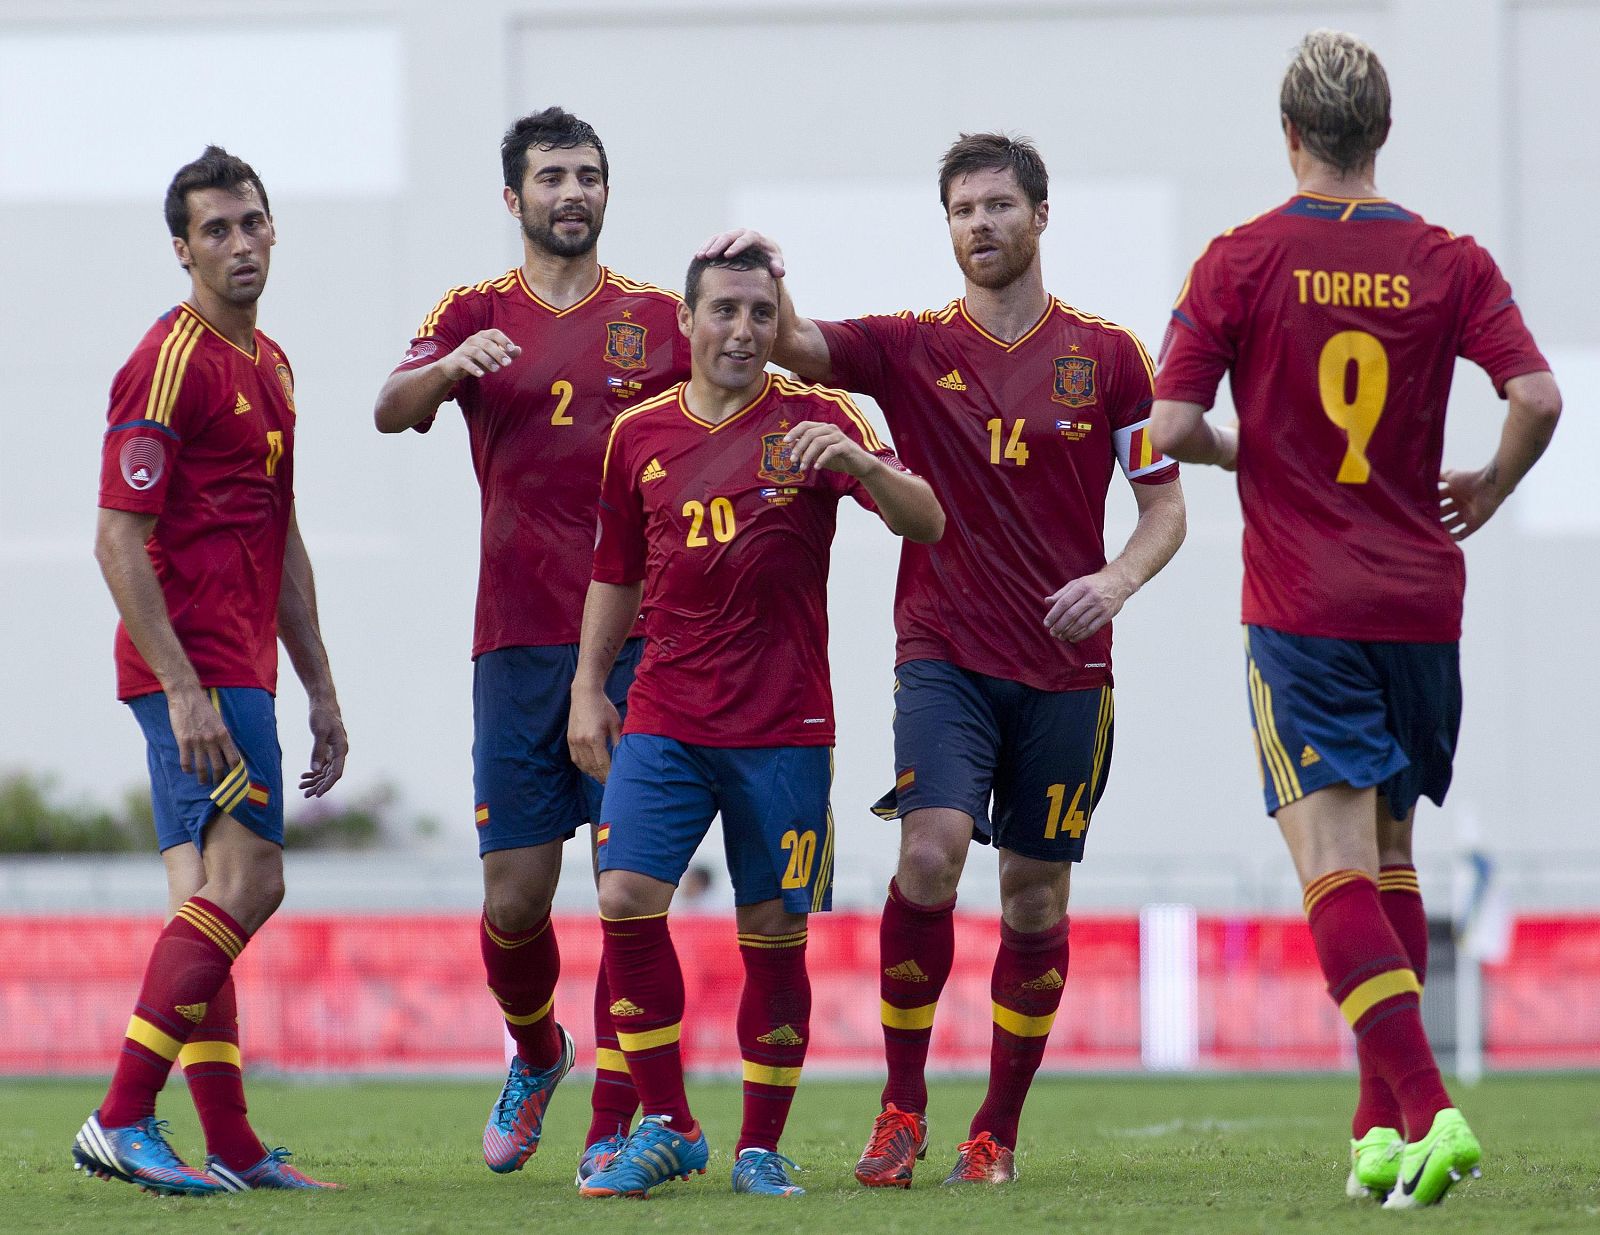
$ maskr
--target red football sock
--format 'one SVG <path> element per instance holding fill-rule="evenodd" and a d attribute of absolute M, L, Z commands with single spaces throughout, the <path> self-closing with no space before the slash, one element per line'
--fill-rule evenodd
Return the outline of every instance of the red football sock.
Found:
<path fill-rule="evenodd" d="M 199 1023 L 205 1019 L 209 1005 L 229 977 L 232 964 L 248 941 L 248 935 L 226 912 L 200 897 L 192 897 L 179 908 L 153 947 L 138 998 L 106 1098 L 100 1108 L 101 1123 L 107 1127 L 126 1127 L 154 1115 L 157 1095 L 165 1083 L 173 1062 Z"/>
<path fill-rule="evenodd" d="M 1022 1106 L 1044 1054 L 1047 1039 L 1062 997 L 1069 958 L 1069 920 L 1064 917 L 1055 927 L 1036 933 L 1022 933 L 1001 922 L 1001 939 L 994 966 L 991 987 L 994 1020 L 989 1081 L 986 1097 L 970 1124 L 970 1139 L 985 1131 L 1004 1147 L 1015 1149 Z"/>
<path fill-rule="evenodd" d="M 605 937 L 603 959 L 613 1000 L 610 1010 L 618 1042 L 626 1060 L 644 1115 L 668 1115 L 676 1127 L 692 1134 L 696 1126 L 687 1104 L 680 1047 L 681 1025 L 685 1000 L 683 978 L 665 914 L 644 917 L 601 920 Z"/>
<path fill-rule="evenodd" d="M 808 1042 L 811 990 L 805 960 L 807 933 L 805 929 L 783 936 L 740 934 L 738 940 L 746 977 L 737 1018 L 737 1033 L 743 1064 L 743 1118 L 736 1153 L 751 1147 L 776 1151 L 798 1084 Z"/>
<path fill-rule="evenodd" d="M 1378 883 L 1382 908 L 1401 943 L 1420 985 L 1425 985 L 1428 965 L 1428 925 L 1415 868 L 1408 863 L 1381 866 Z M 1358 1042 L 1358 1061 L 1360 1069 L 1360 1100 L 1352 1121 L 1352 1134 L 1358 1140 L 1374 1127 L 1401 1128 L 1403 1120 L 1399 1104 L 1369 1057 L 1370 1051 Z"/>
<path fill-rule="evenodd" d="M 1304 901 L 1311 932 L 1331 996 L 1353 1029 L 1371 1071 L 1387 1083 L 1403 1114 L 1403 1132 L 1410 1141 L 1425 1135 L 1438 1111 L 1450 1105 L 1420 1017 L 1420 987 L 1399 939 L 1383 911 L 1376 885 L 1365 872 L 1346 869 L 1324 875 L 1307 886 Z"/>
<path fill-rule="evenodd" d="M 880 927 L 880 980 L 881 1012 L 888 1076 L 881 1100 L 885 1107 L 892 1102 L 899 1110 L 923 1114 L 927 1109 L 926 1064 L 937 1002 L 951 970 L 954 952 L 953 899 L 936 906 L 918 906 L 906 898 L 892 879 Z"/>
<path fill-rule="evenodd" d="M 553 1014 L 555 986 L 560 973 L 560 959 L 556 936 L 548 914 L 531 928 L 521 932 L 505 932 L 494 926 L 484 913 L 480 919 L 480 946 L 490 989 L 499 1004 L 509 1032 L 517 1047 L 517 1055 L 536 1072 L 552 1067 L 561 1057 L 562 1043 Z"/>
<path fill-rule="evenodd" d="M 638 1100 L 625 1057 L 620 1048 L 610 1010 L 612 999 L 603 960 L 596 976 L 593 1014 L 596 1045 L 596 1074 L 591 1096 L 592 1118 L 585 1145 L 592 1145 L 619 1132 L 626 1135 L 638 1106 Z"/>
<path fill-rule="evenodd" d="M 235 989 L 231 974 L 208 1004 L 205 1015 L 177 1056 L 202 1126 L 207 1153 L 217 1156 L 228 1168 L 243 1172 L 264 1158 L 267 1149 L 250 1126 L 243 1084 Z"/>

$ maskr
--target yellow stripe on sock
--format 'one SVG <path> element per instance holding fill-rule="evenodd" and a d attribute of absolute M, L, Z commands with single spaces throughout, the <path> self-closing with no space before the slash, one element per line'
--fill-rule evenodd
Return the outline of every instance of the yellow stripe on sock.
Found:
<path fill-rule="evenodd" d="M 738 946 L 760 949 L 783 949 L 803 946 L 807 943 L 808 932 L 803 930 L 795 934 L 779 936 L 771 936 L 747 934 L 737 935 Z"/>
<path fill-rule="evenodd" d="M 681 1034 L 681 1022 L 659 1028 L 637 1033 L 617 1032 L 619 1044 L 624 1052 L 639 1052 L 679 1041 Z"/>
<path fill-rule="evenodd" d="M 1394 996 L 1408 993 L 1420 995 L 1421 988 L 1413 971 L 1407 968 L 1388 971 L 1365 981 L 1355 988 L 1340 1004 L 1340 1011 L 1352 1027 L 1369 1011 L 1379 1003 Z"/>
<path fill-rule="evenodd" d="M 596 1049 L 595 1061 L 597 1069 L 623 1073 L 628 1073 L 628 1067 L 625 1055 L 620 1051 L 602 1047 Z"/>
<path fill-rule="evenodd" d="M 1339 888 L 1359 880 L 1372 881 L 1370 876 L 1364 872 L 1352 869 L 1343 869 L 1325 875 L 1306 886 L 1303 896 L 1303 909 L 1308 918 L 1314 910 L 1326 897 Z"/>
<path fill-rule="evenodd" d="M 747 1060 L 743 1060 L 743 1081 L 779 1087 L 793 1088 L 797 1086 L 802 1072 L 802 1067 L 774 1067 Z"/>
<path fill-rule="evenodd" d="M 244 941 L 221 922 L 191 901 L 186 901 L 176 912 L 176 916 L 181 917 L 195 929 L 204 935 L 229 956 L 230 960 L 237 959 L 244 945 Z"/>
<path fill-rule="evenodd" d="M 510 1024 L 518 1026 L 525 1026 L 533 1024 L 550 1014 L 554 1001 L 554 994 L 536 1013 L 528 1015 L 517 1015 L 506 1011 L 502 1013 L 506 1021 Z"/>
<path fill-rule="evenodd" d="M 179 1065 L 184 1068 L 207 1063 L 224 1063 L 242 1071 L 242 1055 L 239 1046 L 231 1042 L 212 1040 L 190 1042 L 182 1046 L 177 1058 Z"/>
<path fill-rule="evenodd" d="M 1039 1016 L 1027 1016 L 996 1003 L 992 1003 L 993 1019 L 996 1025 L 1019 1037 L 1042 1037 L 1048 1035 L 1056 1015 L 1055 1011 Z"/>
<path fill-rule="evenodd" d="M 933 1025 L 937 1006 L 935 1003 L 909 1008 L 896 1007 L 881 999 L 881 1023 L 888 1028 L 907 1030 L 918 1030 L 929 1029 Z"/>
<path fill-rule="evenodd" d="M 167 1034 L 156 1026 L 135 1014 L 130 1020 L 125 1036 L 156 1054 L 169 1061 L 176 1059 L 183 1047 L 183 1043 Z"/>

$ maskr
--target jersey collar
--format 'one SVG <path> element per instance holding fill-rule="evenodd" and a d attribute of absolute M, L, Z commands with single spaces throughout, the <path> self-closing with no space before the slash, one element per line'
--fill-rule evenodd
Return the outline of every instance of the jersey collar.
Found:
<path fill-rule="evenodd" d="M 595 286 L 583 298 L 564 309 L 558 309 L 538 296 L 527 283 L 521 266 L 517 266 L 515 272 L 518 284 L 529 299 L 536 305 L 557 318 L 570 314 L 591 302 L 605 285 L 610 273 L 606 267 L 600 265 Z"/>
<path fill-rule="evenodd" d="M 186 301 L 180 302 L 179 309 L 190 314 L 208 331 L 228 347 L 244 356 L 254 364 L 259 358 L 260 351 L 259 332 L 255 332 L 252 340 L 255 345 L 255 352 L 245 351 L 215 328 L 196 308 Z"/>
<path fill-rule="evenodd" d="M 1054 311 L 1055 302 L 1053 297 L 1049 297 L 1045 308 L 1038 320 L 1026 331 L 1013 342 L 1008 343 L 987 331 L 968 313 L 965 298 L 958 301 L 959 315 L 973 331 L 996 346 L 1009 353 L 1018 349 L 1039 331 Z"/>
<path fill-rule="evenodd" d="M 679 409 L 686 418 L 696 425 L 707 429 L 709 433 L 719 432 L 743 417 L 765 400 L 773 385 L 774 377 L 771 372 L 767 372 L 760 390 L 742 407 L 720 422 L 715 423 L 709 422 L 695 415 L 689 407 L 686 400 L 687 380 L 679 385 L 677 398 Z"/>

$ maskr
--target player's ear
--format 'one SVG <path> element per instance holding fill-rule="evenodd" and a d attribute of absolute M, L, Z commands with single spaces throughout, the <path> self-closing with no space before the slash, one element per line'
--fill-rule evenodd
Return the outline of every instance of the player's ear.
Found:
<path fill-rule="evenodd" d="M 191 258 L 188 246 L 185 239 L 180 237 L 172 237 L 173 249 L 181 266 L 186 270 L 190 268 Z"/>
<path fill-rule="evenodd" d="M 680 301 L 677 307 L 677 321 L 680 332 L 686 338 L 691 336 L 693 312 L 686 301 Z"/>
<path fill-rule="evenodd" d="M 1038 203 L 1034 209 L 1034 221 L 1036 234 L 1041 233 L 1047 228 L 1049 217 L 1049 203 L 1047 199 Z"/>
<path fill-rule="evenodd" d="M 508 211 L 512 216 L 520 221 L 522 217 L 520 197 L 516 190 L 506 186 L 503 190 L 504 201 Z"/>

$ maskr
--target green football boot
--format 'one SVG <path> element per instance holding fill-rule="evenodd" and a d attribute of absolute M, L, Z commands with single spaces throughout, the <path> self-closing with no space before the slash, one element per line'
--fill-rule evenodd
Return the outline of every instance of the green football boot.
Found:
<path fill-rule="evenodd" d="M 1384 1127 L 1373 1127 L 1361 1138 L 1350 1142 L 1351 1169 L 1346 1186 L 1346 1195 L 1353 1199 L 1371 1197 L 1382 1201 L 1397 1184 L 1404 1139 L 1396 1129 Z"/>
<path fill-rule="evenodd" d="M 1402 1152 L 1398 1179 L 1384 1204 L 1384 1208 L 1401 1209 L 1432 1205 L 1441 1201 L 1452 1186 L 1467 1176 L 1480 1177 L 1479 1164 L 1482 1156 L 1480 1144 L 1457 1109 L 1445 1108 L 1437 1114 L 1426 1137 L 1415 1143 L 1407 1144 Z"/>

